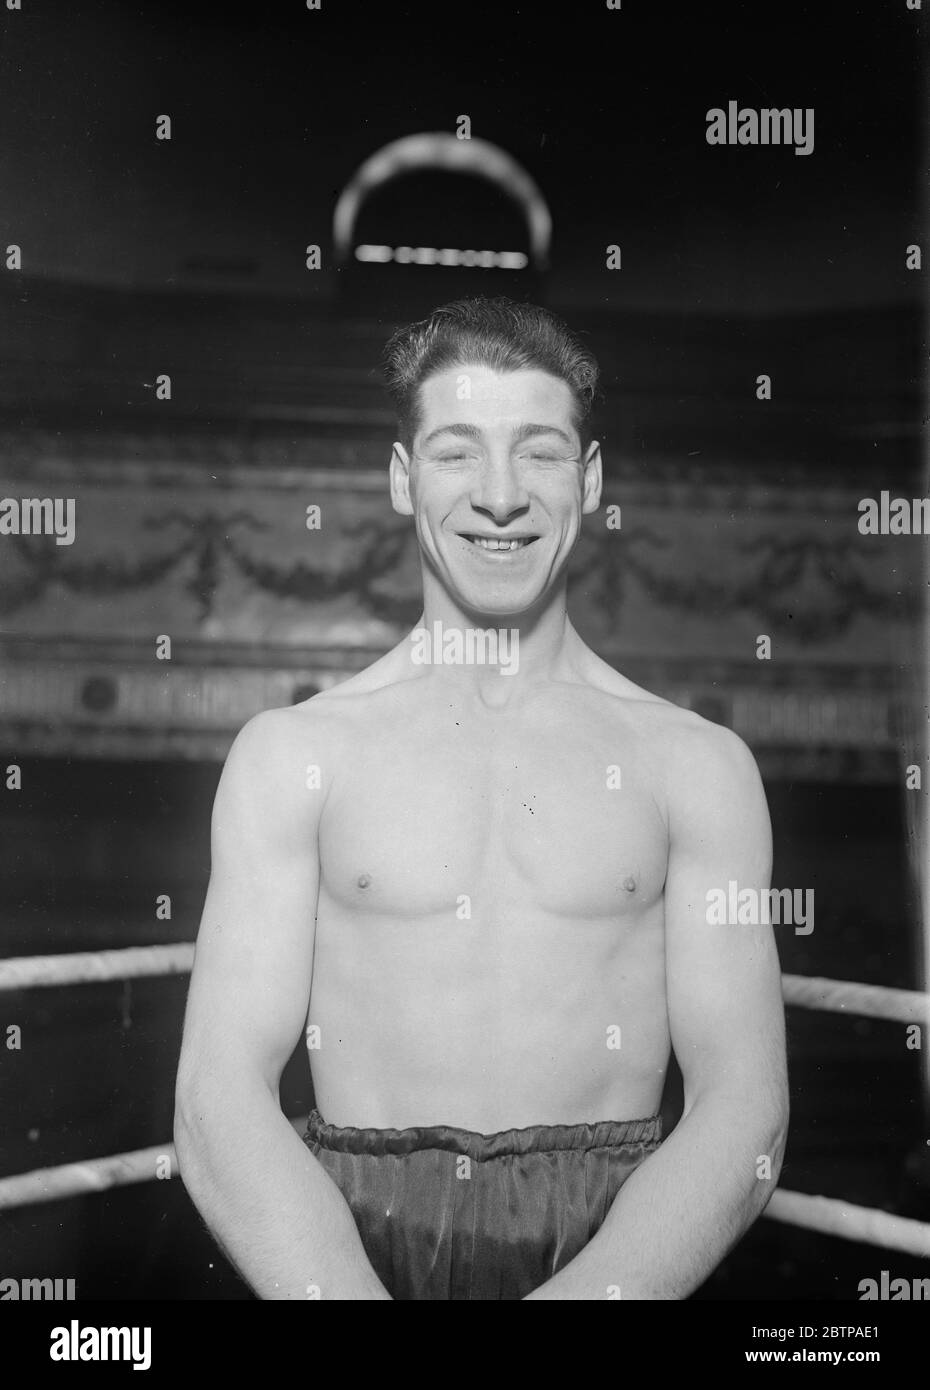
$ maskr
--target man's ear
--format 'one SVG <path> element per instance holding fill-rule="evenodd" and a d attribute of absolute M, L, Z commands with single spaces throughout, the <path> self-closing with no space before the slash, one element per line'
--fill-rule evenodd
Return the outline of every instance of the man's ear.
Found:
<path fill-rule="evenodd" d="M 602 491 L 602 461 L 599 441 L 591 441 L 586 451 L 583 467 L 584 471 L 583 480 L 583 502 L 582 509 L 583 515 L 597 510 L 600 504 Z"/>
<path fill-rule="evenodd" d="M 411 461 L 406 449 L 400 442 L 394 441 L 389 468 L 390 495 L 393 508 L 399 514 L 409 516 L 413 515 L 413 506 L 410 495 L 410 471 Z"/>

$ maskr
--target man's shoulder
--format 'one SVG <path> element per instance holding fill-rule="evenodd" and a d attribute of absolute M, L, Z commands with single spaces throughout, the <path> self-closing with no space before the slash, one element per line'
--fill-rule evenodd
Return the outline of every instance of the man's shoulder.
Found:
<path fill-rule="evenodd" d="M 754 755 L 741 737 L 729 727 L 714 722 L 686 707 L 638 688 L 616 698 L 616 719 L 631 737 L 635 764 L 649 777 L 653 796 L 674 842 L 705 844 L 719 834 L 728 835 L 734 843 L 745 834 L 756 845 L 764 845 L 770 833 L 765 793 Z"/>
<path fill-rule="evenodd" d="M 226 759 L 224 774 L 226 781 L 256 791 L 265 787 L 271 795 L 293 786 L 303 786 L 310 767 L 320 766 L 322 777 L 337 737 L 339 726 L 330 704 L 316 696 L 291 706 L 267 709 L 251 717 L 240 729 L 233 741 Z"/>
<path fill-rule="evenodd" d="M 666 702 L 654 714 L 652 747 L 661 766 L 667 809 L 672 822 L 706 828 L 709 819 L 744 815 L 748 821 L 762 823 L 766 818 L 765 795 L 755 757 L 743 739 L 729 727 L 715 723 L 689 709 Z"/>
<path fill-rule="evenodd" d="M 638 685 L 604 663 L 600 663 L 594 685 L 625 723 L 664 766 L 672 780 L 685 778 L 732 782 L 745 782 L 758 776 L 755 760 L 745 741 L 729 727 L 713 722 L 686 706 L 676 703 Z"/>
<path fill-rule="evenodd" d="M 312 708 L 318 696 L 291 706 L 270 708 L 254 715 L 241 727 L 232 745 L 231 752 L 243 759 L 272 759 L 281 754 L 287 755 L 314 735 L 326 721 L 325 713 L 321 716 L 320 707 Z"/>
<path fill-rule="evenodd" d="M 298 754 L 317 752 L 332 753 L 341 736 L 358 724 L 378 701 L 376 697 L 389 695 L 394 683 L 387 680 L 379 660 L 370 666 L 291 706 L 270 708 L 254 715 L 240 728 L 229 753 L 236 760 L 262 763 L 270 769 L 280 763 L 288 763 Z"/>
<path fill-rule="evenodd" d="M 214 804 L 214 815 L 217 821 L 258 825 L 271 836 L 286 832 L 287 827 L 299 827 L 302 834 L 323 808 L 339 760 L 340 726 L 332 717 L 327 702 L 315 697 L 291 706 L 267 709 L 251 717 L 239 730 L 227 754 Z"/>

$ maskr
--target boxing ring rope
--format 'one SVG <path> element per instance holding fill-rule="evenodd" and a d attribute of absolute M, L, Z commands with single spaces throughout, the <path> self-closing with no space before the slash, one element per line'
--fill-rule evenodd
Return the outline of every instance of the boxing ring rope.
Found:
<path fill-rule="evenodd" d="M 101 951 L 0 960 L 0 991 L 184 974 L 191 970 L 195 953 L 192 942 Z M 776 1189 L 764 1213 L 767 1218 L 836 1237 L 930 1259 L 930 1224 L 830 1198 Z M 166 1160 L 172 1177 L 178 1170 L 174 1145 L 168 1144 L 0 1178 L 0 1210 L 68 1198 L 156 1179 Z M 825 978 L 782 975 L 783 997 L 788 1006 L 877 1018 L 902 1023 L 930 1024 L 930 994 Z M 302 1133 L 307 1117 L 290 1121 Z"/>
<path fill-rule="evenodd" d="M 853 982 L 838 981 L 827 978 L 782 975 L 783 997 L 787 1005 L 820 1011 L 846 1013 L 905 1023 L 920 1023 L 930 1027 L 930 994 Z"/>
<path fill-rule="evenodd" d="M 0 1179 L 0 1210 L 104 1191 L 115 1187 L 148 1181 L 156 1177 L 158 1165 L 168 1159 L 172 1175 L 177 1171 L 176 1155 L 172 1143 L 101 1158 L 38 1169 Z"/>
<path fill-rule="evenodd" d="M 188 973 L 193 966 L 194 946 L 191 942 L 147 947 L 123 948 L 103 951 L 0 959 L 0 990 L 9 990 L 139 978 Z"/>
<path fill-rule="evenodd" d="M 91 952 L 0 959 L 0 991 L 131 979 L 188 973 L 192 967 L 195 949 L 192 942 Z M 848 1013 L 904 1023 L 930 1023 L 930 996 L 919 992 L 825 978 L 782 975 L 783 994 L 786 1004 L 821 1011 Z"/>
<path fill-rule="evenodd" d="M 114 1188 L 154 1180 L 166 1160 L 170 1174 L 174 1176 L 179 1170 L 174 1144 L 169 1143 L 106 1157 L 39 1169 L 0 1179 L 0 1210 L 101 1192 Z M 292 1126 L 301 1134 L 306 1130 L 307 1116 L 291 1120 Z"/>
<path fill-rule="evenodd" d="M 900 1217 L 884 1211 L 857 1206 L 840 1200 L 776 1188 L 763 1215 L 773 1220 L 815 1231 L 819 1233 L 930 1259 L 930 1225 L 913 1219 Z"/>

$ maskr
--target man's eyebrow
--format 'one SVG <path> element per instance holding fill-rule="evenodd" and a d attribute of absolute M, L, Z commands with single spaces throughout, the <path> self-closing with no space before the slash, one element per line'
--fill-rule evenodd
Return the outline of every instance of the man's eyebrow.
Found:
<path fill-rule="evenodd" d="M 482 432 L 477 426 L 466 423 L 452 423 L 435 428 L 422 442 L 422 447 L 424 447 L 437 437 L 443 434 L 448 434 L 476 442 L 481 442 Z"/>
<path fill-rule="evenodd" d="M 512 443 L 519 443 L 537 435 L 548 434 L 555 435 L 570 447 L 575 447 L 575 441 L 567 433 L 557 426 L 546 424 L 529 423 L 516 427 L 512 434 Z"/>
<path fill-rule="evenodd" d="M 528 423 L 514 427 L 512 434 L 512 443 L 517 444 L 537 435 L 551 434 L 556 436 L 569 447 L 575 447 L 575 442 L 565 431 L 554 425 L 538 423 Z M 464 422 L 444 425 L 432 430 L 421 443 L 423 448 L 440 435 L 446 434 L 476 442 L 481 442 L 482 432 L 478 426 Z"/>

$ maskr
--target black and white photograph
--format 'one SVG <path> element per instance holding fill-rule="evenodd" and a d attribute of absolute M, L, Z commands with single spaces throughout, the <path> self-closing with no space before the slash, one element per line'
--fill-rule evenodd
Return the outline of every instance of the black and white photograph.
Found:
<path fill-rule="evenodd" d="M 930 1302 L 930 559 L 927 12 L 920 0 L 779 4 L 377 4 L 370 0 L 268 0 L 268 4 L 0 0 L 0 1303 L 26 1365 L 118 1361 L 146 1371 L 176 1368 L 159 1329 L 171 1306 L 274 1301 L 596 1301 L 700 1304 L 726 1364 L 883 1362 Z M 683 1336 L 695 1308 L 646 1315 L 648 1330 Z"/>

